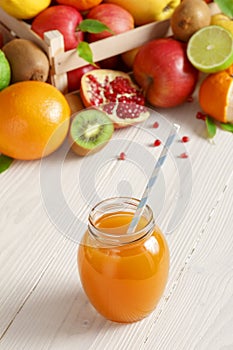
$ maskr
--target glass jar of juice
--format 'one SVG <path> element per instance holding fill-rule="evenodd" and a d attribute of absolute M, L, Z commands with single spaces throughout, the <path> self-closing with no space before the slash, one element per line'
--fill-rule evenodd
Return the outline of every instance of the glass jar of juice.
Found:
<path fill-rule="evenodd" d="M 83 237 L 78 249 L 78 266 L 81 282 L 84 290 L 90 301 L 97 311 L 106 318 L 113 321 L 127 323 L 137 321 L 147 316 L 157 305 L 162 295 L 166 285 L 169 271 L 169 250 L 165 238 L 159 229 L 155 224 L 152 210 L 146 205 L 136 229 L 133 234 L 128 234 L 127 230 L 137 207 L 139 200 L 125 197 L 117 197 L 104 200 L 95 206 L 91 211 L 88 220 L 88 228 Z"/>

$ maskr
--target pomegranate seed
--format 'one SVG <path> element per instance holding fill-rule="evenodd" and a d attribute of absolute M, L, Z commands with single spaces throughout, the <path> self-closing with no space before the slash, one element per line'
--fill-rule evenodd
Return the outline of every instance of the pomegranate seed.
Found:
<path fill-rule="evenodd" d="M 196 118 L 199 119 L 204 120 L 205 122 L 206 118 L 206 115 L 203 113 L 199 111 L 198 113 L 197 111 Z"/>
<path fill-rule="evenodd" d="M 109 114 L 112 114 L 115 106 L 115 103 L 114 102 L 110 102 L 110 103 L 104 105 L 103 108 L 104 111 Z"/>
<path fill-rule="evenodd" d="M 161 145 L 161 141 L 158 139 L 157 138 L 154 142 L 154 146 L 157 147 Z"/>
<path fill-rule="evenodd" d="M 180 153 L 180 158 L 184 159 L 188 158 L 188 154 L 185 152 L 181 154 Z"/>
<path fill-rule="evenodd" d="M 185 143 L 190 141 L 189 137 L 187 136 L 183 136 L 182 138 L 182 142 Z"/>
<path fill-rule="evenodd" d="M 123 152 L 121 152 L 118 158 L 120 160 L 125 160 L 126 158 L 126 154 Z"/>
<path fill-rule="evenodd" d="M 106 75 L 101 81 L 98 76 L 90 73 L 87 77 L 88 90 L 87 90 L 89 98 L 91 104 L 97 106 L 101 104 L 105 104 L 103 109 L 111 114 L 114 118 L 123 119 L 121 120 L 129 119 L 133 120 L 138 118 L 145 119 L 149 113 L 144 105 L 145 105 L 145 97 L 140 88 L 132 83 L 131 79 L 124 76 L 117 76 L 113 77 Z"/>
<path fill-rule="evenodd" d="M 90 74 L 89 73 L 88 78 L 89 80 L 93 82 L 97 82 L 97 79 L 94 75 Z"/>
<path fill-rule="evenodd" d="M 189 96 L 187 99 L 187 103 L 188 101 L 189 103 L 193 102 L 194 98 L 193 100 L 193 96 Z"/>
<path fill-rule="evenodd" d="M 157 122 L 156 121 L 153 125 L 153 128 L 158 128 L 159 127 L 159 123 Z"/>

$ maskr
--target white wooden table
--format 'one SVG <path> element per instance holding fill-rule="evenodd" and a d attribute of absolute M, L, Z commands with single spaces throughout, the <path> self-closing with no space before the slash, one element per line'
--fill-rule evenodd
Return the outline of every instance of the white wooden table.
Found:
<path fill-rule="evenodd" d="M 116 132 L 113 140 L 114 148 L 109 143 L 113 158 L 102 162 L 95 169 L 95 162 L 78 158 L 70 152 L 62 164 L 61 177 L 62 189 L 67 207 L 61 210 L 58 225 L 53 218 L 53 203 L 56 210 L 58 196 L 51 180 L 57 173 L 56 163 L 59 158 L 59 152 L 42 161 L 25 162 L 15 161 L 10 169 L 0 175 L 0 349 L 5 350 L 61 350 L 145 349 L 178 350 L 233 350 L 233 208 L 233 143 L 232 134 L 219 130 L 213 144 L 206 139 L 204 122 L 196 119 L 196 112 L 200 109 L 196 97 L 194 101 L 169 110 L 159 110 L 169 123 L 177 123 L 181 125 L 179 136 L 188 135 L 191 141 L 185 144 L 177 143 L 176 147 L 185 147 L 189 156 L 187 159 L 180 159 L 178 154 L 169 157 L 164 165 L 159 184 L 152 195 L 151 201 L 158 196 L 156 203 L 161 204 L 158 220 L 160 227 L 165 231 L 173 211 L 175 201 L 179 195 L 179 179 L 175 175 L 177 162 L 183 162 L 182 169 L 185 169 L 185 164 L 191 164 L 192 190 L 189 204 L 180 223 L 171 234 L 166 235 L 171 254 L 171 265 L 169 279 L 164 295 L 154 312 L 147 318 L 137 323 L 125 325 L 110 322 L 101 317 L 90 305 L 81 287 L 76 264 L 76 253 L 78 244 L 60 232 L 60 225 L 66 223 L 66 209 L 70 208 L 72 213 L 84 222 L 93 200 L 114 195 L 129 195 L 140 196 L 150 174 L 135 159 L 130 162 L 130 157 L 143 157 L 133 148 L 123 143 L 131 140 L 152 157 L 157 158 L 162 147 L 151 147 L 155 138 L 160 135 L 161 129 L 153 129 L 152 125 L 156 118 L 152 117 L 143 131 L 133 127 Z M 116 159 L 120 150 L 125 151 L 127 158 L 124 162 Z M 114 143 L 116 139 L 123 140 L 118 150 Z M 94 189 L 89 187 L 90 179 L 94 184 Z M 44 179 L 48 170 L 48 184 Z M 78 234 L 79 230 L 78 223 L 76 229 Z M 186 175 L 190 180 L 190 172 Z"/>

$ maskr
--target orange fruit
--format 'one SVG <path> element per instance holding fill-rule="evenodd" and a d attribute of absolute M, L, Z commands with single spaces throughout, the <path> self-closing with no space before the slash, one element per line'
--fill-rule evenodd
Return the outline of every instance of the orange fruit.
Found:
<path fill-rule="evenodd" d="M 69 5 L 74 7 L 78 10 L 81 11 L 85 11 L 90 9 L 95 6 L 99 5 L 103 0 L 56 0 L 56 2 L 60 4 Z"/>
<path fill-rule="evenodd" d="M 63 142 L 68 132 L 70 120 L 70 108 L 63 94 L 56 88 L 48 83 L 36 81 L 23 81 L 11 85 L 0 92 L 0 152 L 15 159 L 28 160 L 38 159 L 48 155 L 57 149 Z"/>
<path fill-rule="evenodd" d="M 217 73 L 211 74 L 205 77 L 200 86 L 199 93 L 199 103 L 204 112 L 215 119 L 221 122 L 226 123 L 233 123 L 233 116 L 232 112 L 233 108 L 233 65 L 226 70 Z"/>

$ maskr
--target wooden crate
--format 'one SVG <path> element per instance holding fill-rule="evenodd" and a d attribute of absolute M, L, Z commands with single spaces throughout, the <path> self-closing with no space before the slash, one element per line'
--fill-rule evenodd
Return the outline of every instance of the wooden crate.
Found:
<path fill-rule="evenodd" d="M 46 52 L 50 62 L 50 82 L 62 92 L 67 94 L 67 72 L 87 64 L 87 62 L 78 56 L 77 52 L 75 49 L 64 52 L 64 42 L 62 34 L 56 30 L 46 32 L 43 40 L 35 33 L 30 29 L 30 25 L 22 21 L 13 18 L 0 8 L 0 26 L 2 27 L 5 41 L 9 41 L 13 38 L 18 37 L 30 40 L 37 44 L 42 49 Z M 93 53 L 93 57 L 95 62 L 117 55 L 137 47 L 153 39 L 165 36 L 169 28 L 169 20 L 160 21 L 141 26 L 127 32 L 103 39 L 90 44 L 91 49 Z"/>

